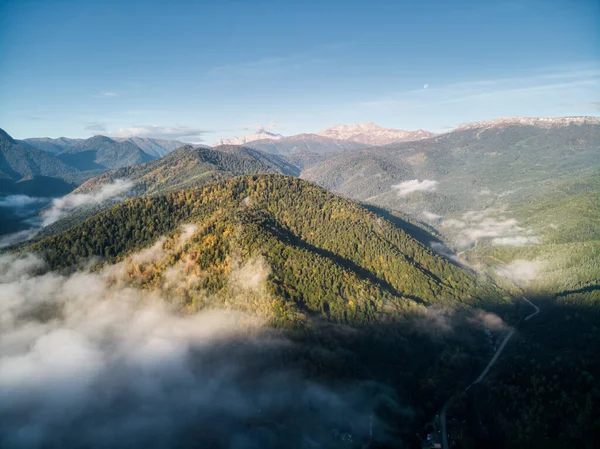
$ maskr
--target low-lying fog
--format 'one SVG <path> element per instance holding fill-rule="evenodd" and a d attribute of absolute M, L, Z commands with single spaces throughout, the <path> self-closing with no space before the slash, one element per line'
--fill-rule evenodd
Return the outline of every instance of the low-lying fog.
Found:
<path fill-rule="evenodd" d="M 391 400 L 383 387 L 370 383 L 341 383 L 335 386 L 308 379 L 285 358 L 294 348 L 292 343 L 266 327 L 256 318 L 235 312 L 213 310 L 191 315 L 179 315 L 159 294 L 132 289 L 118 279 L 118 267 L 112 266 L 98 272 L 80 272 L 69 275 L 48 272 L 43 261 L 33 255 L 20 256 L 2 255 L 0 262 L 0 448 L 113 448 L 117 447 L 172 448 L 328 448 L 368 441 L 372 424 L 383 439 L 386 431 L 373 411 L 380 402 Z"/>

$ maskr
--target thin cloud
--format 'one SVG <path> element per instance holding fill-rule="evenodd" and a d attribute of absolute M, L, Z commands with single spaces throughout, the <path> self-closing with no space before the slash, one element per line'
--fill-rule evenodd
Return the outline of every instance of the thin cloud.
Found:
<path fill-rule="evenodd" d="M 57 221 L 77 208 L 86 205 L 93 205 L 100 204 L 109 199 L 114 198 L 118 198 L 129 191 L 133 186 L 133 182 L 128 180 L 118 179 L 112 183 L 104 185 L 98 192 L 90 194 L 70 194 L 60 198 L 54 199 L 50 208 L 42 213 L 43 219 L 43 226 L 47 226 Z"/>
<path fill-rule="evenodd" d="M 519 246 L 536 245 L 541 243 L 540 238 L 533 233 L 533 231 L 523 228 L 515 218 L 507 218 L 503 213 L 503 209 L 493 208 L 489 208 L 484 210 L 465 212 L 460 219 L 442 219 L 442 226 L 456 230 L 456 240 L 459 247 L 464 248 L 470 247 L 474 245 L 479 241 L 484 239 L 490 241 L 493 246 Z"/>
<path fill-rule="evenodd" d="M 17 209 L 26 207 L 34 204 L 39 203 L 47 202 L 47 198 L 32 197 L 22 194 L 18 194 L 16 195 L 10 195 L 0 198 L 0 208 L 4 208 Z"/>
<path fill-rule="evenodd" d="M 273 130 L 278 128 L 280 126 L 276 123 L 277 122 L 271 121 L 267 123 L 261 123 L 245 125 L 240 125 L 238 128 L 239 130 L 244 131 L 258 132 L 262 130 Z"/>
<path fill-rule="evenodd" d="M 314 67 L 316 65 L 325 64 L 331 59 L 331 52 L 343 47 L 343 44 L 326 44 L 310 50 L 287 55 L 263 58 L 214 67 L 208 71 L 208 74 L 213 76 L 258 77 L 273 76 Z"/>
<path fill-rule="evenodd" d="M 430 221 L 435 222 L 439 222 L 443 221 L 443 216 L 427 211 L 423 211 L 422 214 L 424 218 Z"/>
<path fill-rule="evenodd" d="M 111 91 L 106 91 L 93 95 L 92 96 L 96 98 L 115 98 L 119 96 L 119 94 L 115 92 Z"/>
<path fill-rule="evenodd" d="M 107 129 L 105 125 L 101 123 L 91 123 L 87 125 L 86 125 L 84 129 L 88 131 L 105 133 L 106 131 L 107 133 Z"/>
<path fill-rule="evenodd" d="M 414 89 L 389 95 L 378 99 L 361 102 L 359 106 L 371 108 L 409 108 L 458 103 L 462 102 L 500 99 L 504 100 L 510 97 L 519 98 L 530 96 L 549 95 L 555 93 L 562 93 L 570 89 L 590 88 L 600 84 L 600 69 L 595 67 L 556 69 L 531 75 L 518 77 L 477 80 L 440 85 L 423 89 Z"/>
<path fill-rule="evenodd" d="M 492 244 L 498 246 L 515 246 L 536 245 L 541 243 L 539 238 L 535 236 L 516 236 L 514 237 L 506 237 L 496 238 L 492 239 Z"/>

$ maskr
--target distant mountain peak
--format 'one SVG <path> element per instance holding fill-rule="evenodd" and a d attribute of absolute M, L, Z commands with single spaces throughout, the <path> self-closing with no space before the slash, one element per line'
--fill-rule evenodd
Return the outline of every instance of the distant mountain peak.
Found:
<path fill-rule="evenodd" d="M 594 124 L 596 125 L 600 124 L 600 117 L 586 116 L 545 117 L 520 117 L 508 116 L 495 119 L 464 124 L 456 129 L 461 130 L 487 128 L 495 128 L 518 125 L 525 126 L 534 126 L 544 128 L 562 127 L 572 125 Z"/>
<path fill-rule="evenodd" d="M 416 131 L 409 131 L 382 127 L 374 123 L 370 122 L 369 123 L 353 124 L 340 124 L 321 131 L 316 134 L 340 140 L 348 140 L 362 143 L 370 145 L 384 145 L 397 142 L 420 140 L 432 137 L 436 134 L 420 129 Z"/>
<path fill-rule="evenodd" d="M 224 145 L 243 145 L 243 144 L 258 140 L 271 139 L 277 140 L 282 138 L 283 136 L 279 134 L 273 133 L 261 128 L 256 133 L 239 137 L 235 137 L 222 139 L 215 143 L 215 146 Z"/>
<path fill-rule="evenodd" d="M 111 142 L 115 142 L 114 140 L 106 136 L 102 135 L 94 135 L 94 136 L 88 139 L 87 140 L 88 143 L 92 143 L 105 142 L 109 143 Z"/>

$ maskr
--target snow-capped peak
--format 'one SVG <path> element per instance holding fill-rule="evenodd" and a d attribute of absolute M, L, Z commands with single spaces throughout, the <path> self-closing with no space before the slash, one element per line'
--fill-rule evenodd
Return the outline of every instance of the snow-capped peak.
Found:
<path fill-rule="evenodd" d="M 470 123 L 457 127 L 458 130 L 489 128 L 494 128 L 506 126 L 520 125 L 525 126 L 533 126 L 545 128 L 563 127 L 571 125 L 596 124 L 600 124 L 600 117 L 584 116 L 573 116 L 569 117 L 502 117 L 497 119 Z"/>
<path fill-rule="evenodd" d="M 348 140 L 371 145 L 383 145 L 398 142 L 418 140 L 433 137 L 434 134 L 423 130 L 411 131 L 381 127 L 373 123 L 362 123 L 364 124 L 337 125 L 319 132 L 317 134 L 323 136 L 341 140 Z"/>
<path fill-rule="evenodd" d="M 269 132 L 263 129 L 261 129 L 256 133 L 244 136 L 238 137 L 227 138 L 219 140 L 214 146 L 223 145 L 242 145 L 253 141 L 265 139 L 272 139 L 277 140 L 282 138 L 283 136 L 279 134 Z"/>

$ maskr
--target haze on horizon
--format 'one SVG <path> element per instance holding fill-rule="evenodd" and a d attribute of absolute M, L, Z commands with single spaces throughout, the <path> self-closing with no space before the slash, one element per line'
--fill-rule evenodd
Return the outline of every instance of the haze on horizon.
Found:
<path fill-rule="evenodd" d="M 89 137 L 98 133 L 114 137 L 139 136 L 212 143 L 222 138 L 253 133 L 262 128 L 285 135 L 317 131 L 339 123 L 374 122 L 381 126 L 413 130 L 445 131 L 462 123 L 506 116 L 553 116 L 598 115 L 600 110 L 600 77 L 598 20 L 600 8 L 595 1 L 425 1 L 399 2 L 377 1 L 309 1 L 292 4 L 278 1 L 128 2 L 99 1 L 69 2 L 21 0 L 0 3 L 0 124 L 16 138 L 43 136 Z"/>

